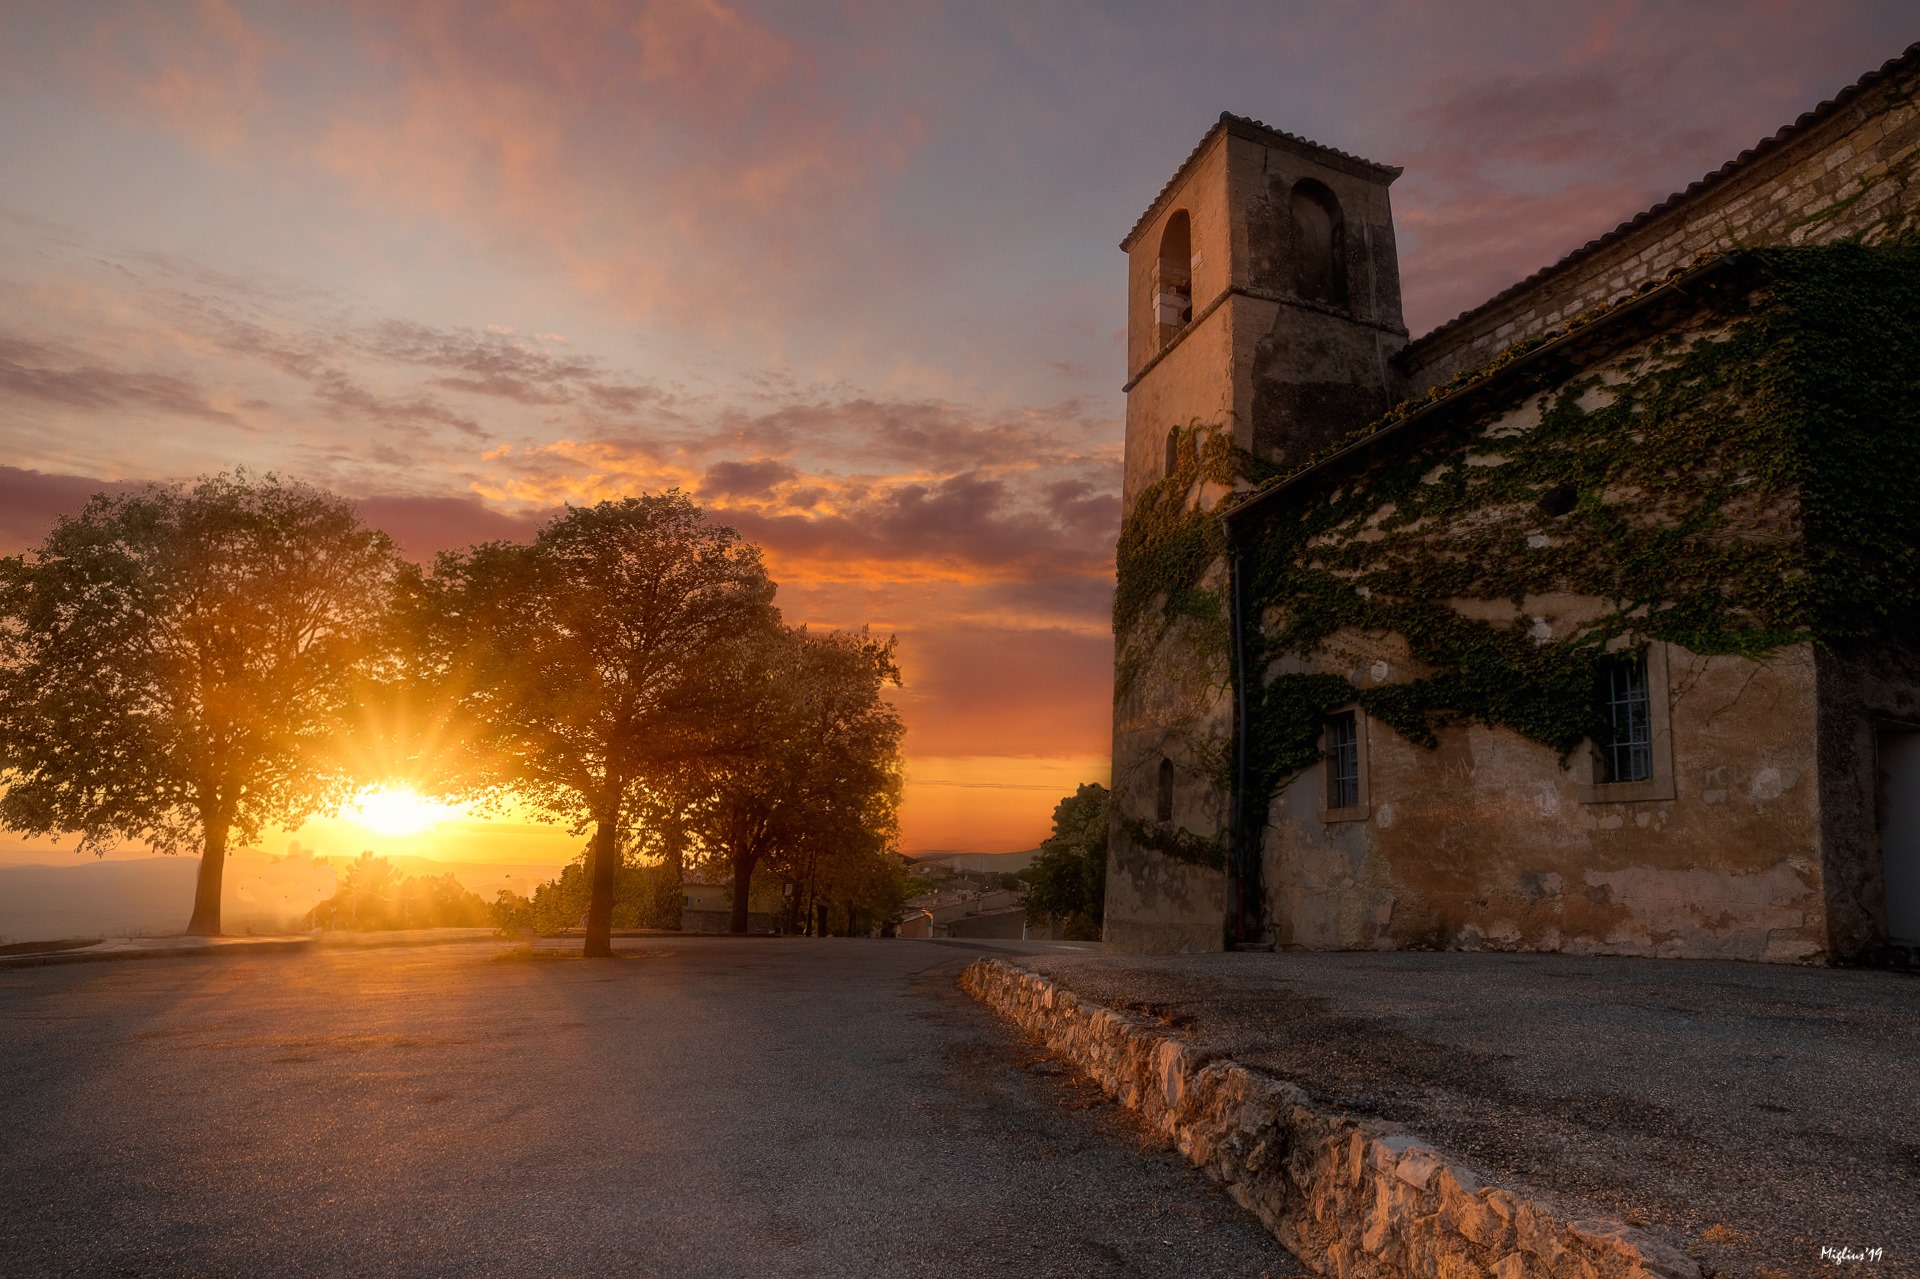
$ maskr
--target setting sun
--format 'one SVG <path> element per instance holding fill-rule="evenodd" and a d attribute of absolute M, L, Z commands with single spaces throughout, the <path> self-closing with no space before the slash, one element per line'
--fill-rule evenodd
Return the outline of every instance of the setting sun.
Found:
<path fill-rule="evenodd" d="M 406 786 L 388 786 L 367 790 L 341 815 L 378 834 L 397 837 L 416 834 L 460 813 L 456 807 L 424 798 Z"/>

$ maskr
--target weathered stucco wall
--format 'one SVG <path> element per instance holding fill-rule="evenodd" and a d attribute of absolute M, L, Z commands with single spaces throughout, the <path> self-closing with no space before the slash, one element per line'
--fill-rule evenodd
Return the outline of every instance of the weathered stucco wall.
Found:
<path fill-rule="evenodd" d="M 1331 313 L 1379 324 L 1402 333 L 1400 286 L 1388 188 L 1399 170 L 1352 159 L 1274 131 L 1232 123 L 1227 161 L 1237 286 L 1271 299 L 1295 295 L 1294 268 L 1298 251 L 1289 202 L 1294 184 L 1307 179 L 1323 185 L 1339 203 L 1346 224 L 1343 251 L 1348 296 L 1343 304 L 1328 308 Z"/>
<path fill-rule="evenodd" d="M 1236 442 L 1262 460 L 1286 468 L 1302 464 L 1324 449 L 1380 417 L 1398 399 L 1398 386 L 1390 360 L 1405 340 L 1402 334 L 1373 325 L 1329 316 L 1298 302 L 1247 297 L 1235 299 Z"/>
<path fill-rule="evenodd" d="M 1591 756 L 1578 750 L 1564 768 L 1555 751 L 1509 731 L 1475 725 L 1442 729 L 1437 749 L 1417 747 L 1378 722 L 1367 722 L 1370 818 L 1328 824 L 1317 815 L 1325 764 L 1297 776 L 1276 801 L 1263 855 L 1272 924 L 1279 944 L 1312 948 L 1429 947 L 1809 961 L 1826 952 L 1820 841 L 1815 667 L 1810 645 L 1797 645 L 1760 662 L 1733 656 L 1701 657 L 1668 647 L 1664 690 L 1671 721 L 1669 776 L 1672 798 L 1594 801 Z M 1366 669 L 1345 673 L 1371 683 Z M 1543 609 L 1549 627 L 1563 620 Z"/>
<path fill-rule="evenodd" d="M 1138 673 L 1115 693 L 1112 788 L 1114 819 L 1110 829 L 1104 940 L 1109 947 L 1127 953 L 1204 953 L 1223 948 L 1227 885 L 1223 868 L 1179 861 L 1145 845 L 1141 832 L 1215 840 L 1227 827 L 1224 747 L 1231 739 L 1232 705 L 1229 671 L 1217 645 L 1207 641 L 1205 621 L 1185 618 L 1175 622 L 1157 644 L 1145 649 Z M 1173 763 L 1172 818 L 1162 822 L 1157 816 L 1160 764 L 1163 758 Z"/>
<path fill-rule="evenodd" d="M 1562 327 L 1568 320 L 1706 255 L 1737 248 L 1830 243 L 1859 236 L 1871 242 L 1912 227 L 1920 204 L 1916 167 L 1920 162 L 1920 59 L 1912 51 L 1840 96 L 1822 118 L 1782 130 L 1764 152 L 1709 178 L 1686 193 L 1419 339 L 1403 355 L 1410 393 L 1417 394 L 1482 365 L 1508 346 Z"/>
<path fill-rule="evenodd" d="M 1223 306 L 1195 323 L 1146 378 L 1128 394 L 1123 504 L 1128 508 L 1141 490 L 1164 477 L 1167 431 L 1197 420 L 1209 423 L 1231 421 L 1234 409 L 1236 349 L 1233 306 Z"/>
<path fill-rule="evenodd" d="M 1436 745 L 1420 745 L 1363 713 L 1365 810 L 1357 819 L 1324 821 L 1325 763 L 1291 777 L 1273 804 L 1261 854 L 1270 928 L 1277 944 L 1310 948 L 1449 947 L 1809 961 L 1829 955 L 1822 849 L 1818 679 L 1811 644 L 1781 646 L 1760 657 L 1696 655 L 1678 644 L 1655 643 L 1649 659 L 1656 731 L 1654 778 L 1624 787 L 1597 787 L 1590 745 L 1561 753 L 1510 729 L 1469 721 L 1438 727 Z M 1531 436 L 1548 430 L 1548 407 L 1572 394 L 1588 413 L 1647 397 L 1644 380 L 1698 344 L 1726 342 L 1733 331 L 1717 306 L 1744 307 L 1735 295 L 1723 304 L 1662 312 L 1631 336 L 1592 335 L 1592 356 L 1564 362 L 1466 411 L 1473 431 L 1429 457 L 1415 439 L 1387 450 L 1347 493 L 1382 491 L 1348 515 L 1362 545 L 1392 528 L 1394 468 L 1421 470 L 1436 485 L 1465 471 L 1469 488 L 1524 460 Z M 1689 515 L 1684 492 L 1656 499 L 1616 468 L 1653 443 L 1601 433 L 1565 457 L 1569 476 L 1582 470 L 1595 514 L 1568 518 L 1536 511 L 1524 486 L 1503 501 L 1463 499 L 1398 531 L 1389 562 L 1414 565 L 1512 520 L 1511 531 L 1474 554 L 1519 556 L 1502 582 L 1528 581 L 1525 556 L 1553 556 L 1574 532 L 1564 520 L 1600 518 L 1643 532 L 1612 545 L 1652 545 L 1663 526 Z M 1799 534 L 1793 495 L 1744 481 L 1748 459 L 1705 441 L 1681 463 L 1698 484 L 1722 473 L 1734 482 L 1706 525 L 1707 547 L 1775 548 Z M 1547 645 L 1608 629 L 1616 603 L 1556 586 L 1519 598 L 1465 597 L 1443 601 L 1453 613 Z M 1286 655 L 1268 672 L 1337 675 L 1365 694 L 1428 674 L 1399 634 L 1338 630 L 1311 653 Z M 1306 553 L 1344 564 L 1338 538 Z M 1733 409 L 1713 400 L 1682 412 L 1717 417 Z M 1572 562 L 1542 579 L 1557 582 L 1592 569 Z M 1702 572 L 1727 572 L 1710 548 Z M 1285 522 L 1308 506 L 1274 511 Z"/>
<path fill-rule="evenodd" d="M 1324 446 L 1375 419 L 1401 396 L 1400 376 L 1391 361 L 1406 342 L 1388 184 L 1399 171 L 1359 162 L 1258 129 L 1229 131 L 1228 162 L 1236 287 L 1244 292 L 1235 302 L 1236 442 L 1263 459 L 1288 467 L 1305 461 Z M 1338 256 L 1344 295 L 1333 302 L 1301 297 L 1295 275 L 1307 247 L 1297 243 L 1291 202 L 1300 183 L 1316 184 L 1337 200 L 1342 222 Z"/>
<path fill-rule="evenodd" d="M 1170 219 L 1183 210 L 1190 220 L 1190 244 L 1193 256 L 1191 286 L 1196 318 L 1207 303 L 1226 290 L 1232 281 L 1230 213 L 1228 203 L 1226 139 L 1223 133 L 1211 134 L 1156 206 L 1155 213 L 1129 242 L 1127 344 L 1127 377 L 1130 383 L 1162 350 L 1159 331 L 1151 308 L 1163 237 Z"/>

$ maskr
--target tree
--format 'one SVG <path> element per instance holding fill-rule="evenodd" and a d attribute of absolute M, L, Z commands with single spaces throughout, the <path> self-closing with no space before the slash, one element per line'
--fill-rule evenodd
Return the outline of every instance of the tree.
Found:
<path fill-rule="evenodd" d="M 1102 936 L 1108 845 L 1108 824 L 1111 808 L 1109 790 L 1097 784 L 1080 784 L 1074 795 L 1063 798 L 1054 810 L 1052 833 L 1026 872 L 1031 885 L 1024 902 L 1027 921 L 1033 925 L 1057 924 L 1067 939 L 1097 940 Z"/>
<path fill-rule="evenodd" d="M 0 825 L 33 834 L 78 833 L 83 849 L 103 850 L 119 839 L 142 840 L 161 852 L 201 852 L 189 934 L 218 935 L 224 860 L 232 837 L 252 842 L 266 823 L 291 826 L 345 798 L 353 782 L 337 744 L 352 724 L 356 690 L 382 658 L 393 588 L 405 571 L 389 538 L 363 525 L 347 501 L 301 484 L 236 472 L 203 479 L 192 487 L 153 486 L 123 496 L 96 495 L 79 515 L 62 518 L 37 550 L 0 561 L 0 772 L 6 783 Z"/>
<path fill-rule="evenodd" d="M 733 672 L 739 708 L 728 747 L 712 757 L 699 783 L 709 801 L 697 809 L 703 846 L 725 863 L 733 882 L 732 931 L 745 932 L 753 871 L 776 854 L 786 878 L 796 884 L 796 908 L 809 909 L 824 866 L 849 884 L 863 877 L 878 899 L 895 894 L 883 862 L 897 839 L 897 809 L 903 776 L 898 747 L 904 730 L 897 711 L 883 697 L 885 685 L 900 682 L 892 638 L 880 642 L 866 633 L 826 632 L 811 635 L 803 626 L 763 640 Z"/>
<path fill-rule="evenodd" d="M 341 873 L 333 896 L 315 906 L 308 916 L 311 926 L 360 931 L 374 931 L 413 928 L 474 927 L 494 922 L 491 910 L 482 898 L 464 887 L 452 873 L 435 876 L 408 876 L 386 859 L 365 851 Z"/>
<path fill-rule="evenodd" d="M 705 756 L 728 719 L 739 650 L 778 629 L 778 617 L 759 551 L 728 527 L 708 523 L 701 509 L 677 491 L 567 510 L 540 529 L 532 545 L 493 543 L 439 556 L 422 598 L 423 676 L 439 690 L 442 705 L 461 727 L 465 766 L 461 787 L 483 797 L 517 796 L 541 818 L 593 833 L 585 868 L 590 888 L 584 951 L 589 957 L 612 955 L 610 935 L 623 833 L 648 782 Z"/>
<path fill-rule="evenodd" d="M 493 920 L 501 931 L 510 935 L 524 925 L 540 936 L 554 936 L 577 926 L 591 904 L 591 883 L 583 858 L 565 867 L 557 878 L 538 884 L 531 900 L 502 888 L 491 911 Z M 678 929 L 682 904 L 682 884 L 666 865 L 637 866 L 628 864 L 618 869 L 612 925 L 619 928 Z"/>

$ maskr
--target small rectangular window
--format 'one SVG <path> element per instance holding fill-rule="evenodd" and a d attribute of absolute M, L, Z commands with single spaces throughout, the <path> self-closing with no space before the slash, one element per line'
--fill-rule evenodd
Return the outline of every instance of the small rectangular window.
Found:
<path fill-rule="evenodd" d="M 1356 714 L 1351 710 L 1328 717 L 1326 728 L 1327 784 L 1327 808 L 1337 810 L 1357 808 L 1360 802 L 1360 779 L 1359 746 Z"/>
<path fill-rule="evenodd" d="M 1605 733 L 1598 742 L 1600 783 L 1644 782 L 1653 776 L 1653 735 L 1650 692 L 1645 657 L 1639 654 L 1604 658 L 1598 669 L 1597 703 Z"/>

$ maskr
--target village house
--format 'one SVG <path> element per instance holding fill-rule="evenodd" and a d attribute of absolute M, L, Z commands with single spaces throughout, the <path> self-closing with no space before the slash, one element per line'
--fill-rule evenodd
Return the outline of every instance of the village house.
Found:
<path fill-rule="evenodd" d="M 1129 952 L 1205 951 L 1229 946 L 1478 948 L 1828 962 L 1898 957 L 1920 932 L 1920 450 L 1920 185 L 1920 44 L 1708 176 L 1412 343 L 1403 320 L 1389 187 L 1401 171 L 1223 114 L 1128 233 L 1127 426 L 1115 624 L 1114 816 L 1106 918 L 1108 947 Z"/>

